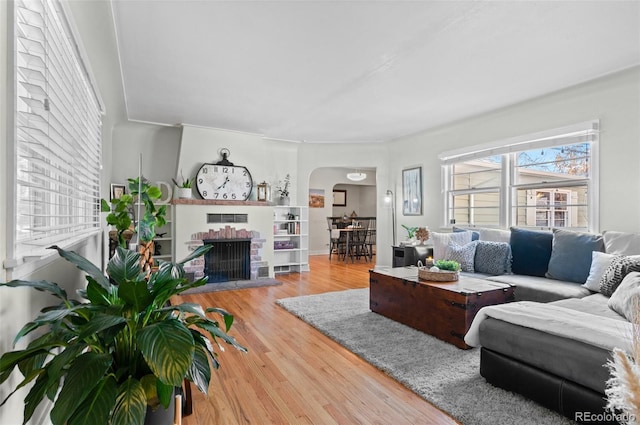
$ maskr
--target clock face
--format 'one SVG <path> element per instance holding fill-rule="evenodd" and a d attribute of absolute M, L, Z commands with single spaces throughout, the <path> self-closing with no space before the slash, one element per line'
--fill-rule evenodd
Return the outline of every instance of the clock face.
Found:
<path fill-rule="evenodd" d="M 196 186 L 199 193 L 203 199 L 219 200 L 247 200 L 250 196 L 253 184 L 251 174 L 245 167 L 239 166 L 232 166 L 212 164 L 203 164 L 198 172 L 196 176 Z"/>

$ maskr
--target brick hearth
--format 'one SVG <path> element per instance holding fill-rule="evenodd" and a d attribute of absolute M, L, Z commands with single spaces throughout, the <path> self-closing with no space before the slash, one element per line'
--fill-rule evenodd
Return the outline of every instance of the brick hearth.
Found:
<path fill-rule="evenodd" d="M 255 230 L 239 229 L 230 226 L 226 226 L 218 230 L 209 229 L 208 231 L 198 232 L 191 235 L 191 239 L 187 243 L 190 252 L 203 245 L 203 240 L 208 239 L 251 239 L 251 279 L 258 279 L 258 268 L 269 265 L 262 261 L 261 251 L 266 240 L 260 237 L 260 232 Z M 194 273 L 195 280 L 204 276 L 204 271 L 205 261 L 203 256 L 190 262 L 185 265 L 185 271 Z"/>

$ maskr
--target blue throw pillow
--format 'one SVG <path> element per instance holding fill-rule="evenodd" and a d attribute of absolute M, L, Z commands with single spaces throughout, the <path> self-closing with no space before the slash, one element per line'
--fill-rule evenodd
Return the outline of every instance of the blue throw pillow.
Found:
<path fill-rule="evenodd" d="M 548 267 L 546 277 L 559 280 L 574 282 L 582 284 L 585 283 L 589 275 L 592 259 L 593 251 L 604 251 L 604 242 L 602 236 L 596 234 L 575 232 L 562 229 L 553 229 L 553 236 L 552 251 Z"/>
<path fill-rule="evenodd" d="M 479 232 L 468 229 L 461 228 L 454 226 L 453 225 L 452 231 L 456 233 L 463 232 L 471 232 L 472 236 L 471 241 L 474 241 L 479 240 L 480 235 Z"/>
<path fill-rule="evenodd" d="M 512 227 L 510 241 L 512 257 L 512 272 L 515 274 L 545 277 L 551 255 L 552 249 L 553 234 L 550 232 L 536 231 Z"/>

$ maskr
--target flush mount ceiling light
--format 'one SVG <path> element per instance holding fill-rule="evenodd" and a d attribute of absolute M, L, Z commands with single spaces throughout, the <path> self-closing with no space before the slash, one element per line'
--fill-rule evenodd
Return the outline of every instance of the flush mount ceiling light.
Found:
<path fill-rule="evenodd" d="M 355 181 L 361 181 L 365 179 L 366 177 L 366 173 L 360 172 L 356 170 L 356 172 L 352 172 L 347 174 L 347 178 L 350 180 Z"/>

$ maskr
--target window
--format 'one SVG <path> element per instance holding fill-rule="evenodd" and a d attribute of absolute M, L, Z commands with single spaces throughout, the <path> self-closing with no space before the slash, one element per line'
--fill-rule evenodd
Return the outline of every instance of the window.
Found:
<path fill-rule="evenodd" d="M 502 156 L 497 156 L 490 157 L 456 163 L 451 165 L 451 190 L 449 194 L 449 215 L 451 223 L 462 223 L 470 225 L 499 225 L 500 213 L 500 199 L 502 192 L 501 182 L 502 178 Z"/>
<path fill-rule="evenodd" d="M 514 179 L 515 197 L 513 204 L 515 209 L 515 226 L 533 226 L 547 228 L 558 227 L 589 228 L 589 188 L 591 169 L 591 142 L 577 144 L 557 146 L 515 153 Z"/>
<path fill-rule="evenodd" d="M 10 236 L 14 251 L 8 254 L 15 259 L 31 255 L 42 255 L 42 249 L 54 243 L 61 244 L 97 231 L 100 227 L 99 203 L 100 194 L 101 134 L 101 105 L 99 96 L 94 89 L 60 2 L 52 0 L 17 0 L 13 3 L 15 55 L 12 68 L 14 83 L 11 91 L 15 108 L 12 124 L 14 136 L 12 141 L 15 158 L 14 188 L 15 208 L 12 217 L 15 233 Z"/>
<path fill-rule="evenodd" d="M 528 191 L 527 199 L 535 201 L 527 205 L 536 207 L 529 210 L 532 214 L 527 215 L 526 225 L 533 225 L 537 227 L 570 227 L 574 221 L 568 214 L 567 204 L 572 194 L 570 191 L 554 190 L 538 190 L 534 191 Z"/>
<path fill-rule="evenodd" d="M 540 135 L 525 136 L 509 141 L 478 147 L 468 152 L 452 152 L 441 154 L 444 170 L 444 188 L 447 223 L 461 225 L 507 227 L 511 226 L 547 228 L 561 227 L 588 230 L 597 229 L 597 183 L 594 179 L 595 151 L 598 139 L 598 123 L 594 121 Z"/>

